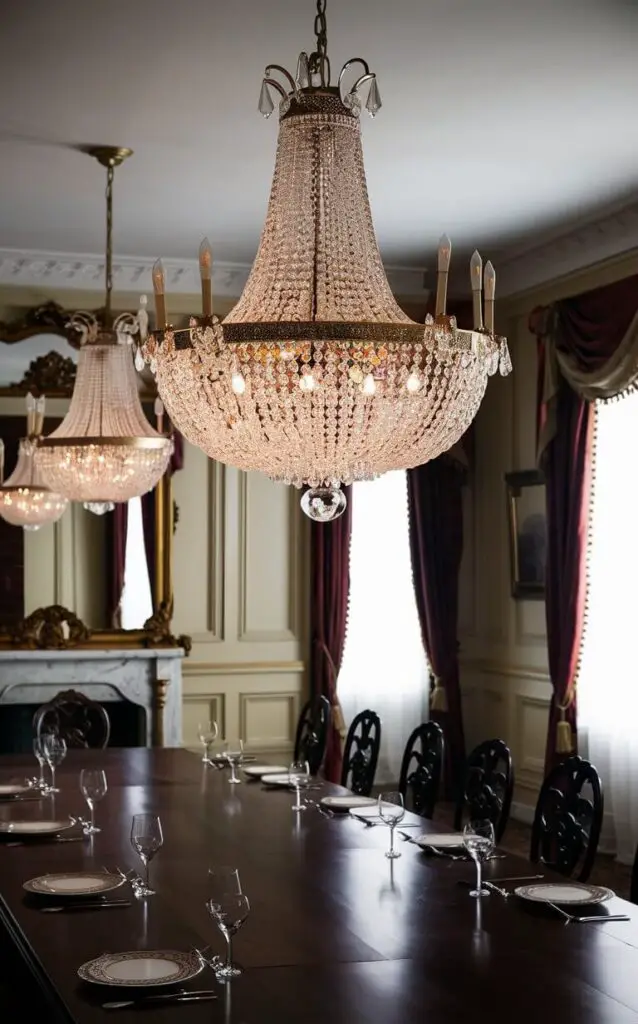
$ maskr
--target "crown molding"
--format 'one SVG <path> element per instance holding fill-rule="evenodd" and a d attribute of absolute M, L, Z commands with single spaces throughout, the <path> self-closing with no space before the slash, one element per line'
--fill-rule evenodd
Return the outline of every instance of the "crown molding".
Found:
<path fill-rule="evenodd" d="M 0 249 L 0 286 L 25 287 L 36 287 L 50 291 L 68 290 L 95 291 L 103 286 L 105 269 L 103 256 L 30 250 Z M 152 267 L 155 259 L 144 257 L 116 257 L 113 266 L 113 285 L 116 292 L 152 292 Z M 163 259 L 167 294 L 188 295 L 200 295 L 199 265 L 197 260 L 183 260 Z M 387 267 L 386 271 L 390 285 L 396 297 L 408 302 L 427 302 L 428 292 L 425 286 L 425 271 L 419 268 Z M 224 262 L 216 262 L 213 267 L 213 289 L 215 297 L 238 299 L 249 275 L 250 265 Z"/>
<path fill-rule="evenodd" d="M 602 216 L 581 221 L 576 227 L 566 231 L 557 231 L 523 248 L 506 251 L 499 260 L 497 286 L 498 294 L 502 297 L 510 297 L 533 289 L 593 265 L 602 263 L 638 248 L 638 200 L 614 208 Z"/>

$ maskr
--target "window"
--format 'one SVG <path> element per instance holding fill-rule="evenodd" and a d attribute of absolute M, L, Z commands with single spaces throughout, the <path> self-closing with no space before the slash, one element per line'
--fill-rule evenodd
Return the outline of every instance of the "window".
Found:
<path fill-rule="evenodd" d="M 120 605 L 121 623 L 123 629 L 139 629 L 153 613 L 152 594 L 144 538 L 141 498 L 137 497 L 128 501 L 128 517 L 125 558 L 124 582 Z"/>
<path fill-rule="evenodd" d="M 615 849 L 618 859 L 625 863 L 632 863 L 638 837 L 638 681 L 636 677 L 636 590 L 638 578 L 638 546 L 636 534 L 636 514 L 638 507 L 638 483 L 634 455 L 638 441 L 638 394 L 633 393 L 616 402 L 596 405 L 596 436 L 589 553 L 588 623 L 584 640 L 578 686 L 578 722 L 582 753 L 592 761 L 601 775 L 605 791 L 605 825 L 603 831 L 603 850 Z"/>
<path fill-rule="evenodd" d="M 423 646 L 413 586 L 410 552 L 406 473 L 399 471 L 386 474 L 374 481 L 355 483 L 351 499 L 353 516 L 350 561 L 351 578 L 347 635 L 337 691 L 347 724 L 359 711 L 369 708 L 380 715 L 382 726 L 382 739 L 376 783 L 397 782 L 404 747 L 411 730 L 427 718 L 428 700 L 428 668 Z"/>

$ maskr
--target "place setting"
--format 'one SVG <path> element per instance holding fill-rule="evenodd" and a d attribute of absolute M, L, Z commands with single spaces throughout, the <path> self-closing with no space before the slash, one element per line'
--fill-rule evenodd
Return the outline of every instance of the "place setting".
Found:
<path fill-rule="evenodd" d="M 101 871 L 49 873 L 28 880 L 22 884 L 26 894 L 25 902 L 42 913 L 60 913 L 131 907 L 132 901 L 120 893 L 125 881 L 120 875 Z"/>

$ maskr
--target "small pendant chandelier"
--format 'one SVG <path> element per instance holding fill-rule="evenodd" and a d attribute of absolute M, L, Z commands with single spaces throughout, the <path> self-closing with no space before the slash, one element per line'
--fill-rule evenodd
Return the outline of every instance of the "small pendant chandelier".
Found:
<path fill-rule="evenodd" d="M 26 397 L 27 415 L 26 436 L 19 441 L 17 463 L 11 475 L 2 484 L 4 447 L 0 440 L 0 516 L 7 522 L 28 531 L 34 531 L 47 524 L 58 521 L 69 504 L 67 499 L 49 489 L 44 483 L 35 463 L 34 457 L 43 425 L 45 402 L 44 396 L 36 400 L 30 392 Z"/>
<path fill-rule="evenodd" d="M 389 470 L 414 467 L 437 457 L 458 442 L 478 411 L 490 374 L 512 370 L 506 341 L 494 334 L 495 269 L 475 252 L 470 267 L 475 329 L 463 331 L 445 311 L 451 244 L 444 235 L 439 246 L 436 308 L 423 325 L 412 321 L 396 303 L 387 280 L 374 233 L 365 180 L 359 122 L 363 92 L 368 113 L 374 117 L 382 105 L 375 74 L 361 57 L 346 61 L 333 87 L 327 54 L 325 0 L 317 0 L 316 50 L 299 56 L 295 78 L 278 64 L 266 67 L 258 107 L 266 119 L 274 110 L 273 95 L 278 94 L 280 127 L 272 190 L 258 252 L 241 298 L 222 324 L 212 313 L 211 252 L 206 242 L 199 251 L 204 316 L 191 318 L 188 330 L 174 330 L 166 321 L 163 267 L 156 263 L 153 276 L 158 331 L 143 346 L 171 419 L 188 440 L 219 461 L 305 488 L 301 506 L 311 518 L 327 522 L 342 513 L 347 503 L 341 485 L 374 477 Z"/>
<path fill-rule="evenodd" d="M 84 507 L 98 515 L 111 510 L 116 502 L 125 502 L 152 489 L 166 470 L 172 450 L 172 440 L 156 431 L 146 419 L 140 402 L 132 351 L 132 338 L 145 339 L 148 320 L 143 296 L 137 316 L 126 312 L 113 320 L 111 309 L 112 283 L 112 202 L 114 170 L 132 152 L 127 149 L 108 147 L 88 147 L 84 150 L 107 169 L 106 205 L 107 225 L 105 272 L 106 280 L 106 302 L 101 318 L 86 312 L 76 312 L 67 326 L 80 334 L 81 342 L 76 379 L 68 412 L 60 426 L 38 444 L 35 455 L 36 465 L 49 486 L 71 500 L 83 502 Z"/>

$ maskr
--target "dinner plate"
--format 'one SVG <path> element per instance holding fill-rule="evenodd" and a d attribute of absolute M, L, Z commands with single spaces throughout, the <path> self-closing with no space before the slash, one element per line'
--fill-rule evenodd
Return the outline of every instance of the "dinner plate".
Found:
<path fill-rule="evenodd" d="M 287 787 L 291 785 L 288 771 L 284 773 L 268 773 L 262 777 L 262 782 L 267 785 L 272 786 L 282 786 Z M 310 778 L 308 778 L 308 782 L 299 784 L 301 789 L 310 782 Z"/>
<path fill-rule="evenodd" d="M 125 883 L 125 879 L 118 875 L 109 874 L 105 872 L 77 872 L 50 874 L 34 878 L 23 883 L 23 888 L 28 892 L 40 895 L 62 896 L 75 897 L 99 895 L 116 889 Z"/>
<path fill-rule="evenodd" d="M 161 950 L 159 951 L 130 951 L 118 953 L 105 953 L 93 960 L 87 962 L 79 967 L 77 973 L 82 980 L 103 985 L 141 988 L 180 984 L 194 977 L 202 970 L 203 964 L 199 957 L 179 951 Z"/>
<path fill-rule="evenodd" d="M 517 887 L 514 891 L 517 896 L 530 901 L 545 903 L 549 902 L 559 904 L 597 904 L 607 901 L 615 895 L 613 891 L 606 887 L 566 881 L 557 883 L 541 883 Z"/>
<path fill-rule="evenodd" d="M 372 798 L 359 796 L 352 794 L 347 795 L 325 796 L 320 801 L 321 805 L 332 810 L 345 812 L 355 808 L 363 808 L 377 805 L 377 800 Z"/>
<path fill-rule="evenodd" d="M 24 820 L 4 821 L 0 822 L 0 833 L 9 834 L 34 835 L 44 835 L 55 834 L 59 832 L 73 827 L 73 823 L 68 820 Z"/>
<path fill-rule="evenodd" d="M 351 808 L 350 813 L 360 818 L 369 818 L 373 819 L 379 817 L 379 807 L 378 802 L 376 799 L 373 804 L 369 805 L 367 804 L 362 807 Z M 396 804 L 386 803 L 384 801 L 384 808 L 393 808 L 396 810 L 397 806 Z"/>
<path fill-rule="evenodd" d="M 14 783 L 12 784 L 0 784 L 0 799 L 9 799 L 28 794 L 33 794 L 33 789 L 27 785 Z"/>
<path fill-rule="evenodd" d="M 247 776 L 259 778 L 267 775 L 287 772 L 287 766 L 275 765 L 250 765 L 250 766 L 242 769 Z"/>
<path fill-rule="evenodd" d="M 415 837 L 413 841 L 420 846 L 424 848 L 458 848 L 463 846 L 463 835 L 460 833 L 454 833 L 434 834 L 424 833 Z"/>

